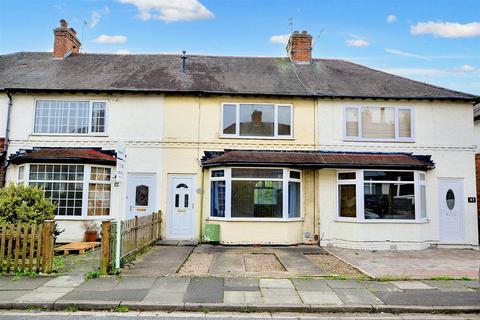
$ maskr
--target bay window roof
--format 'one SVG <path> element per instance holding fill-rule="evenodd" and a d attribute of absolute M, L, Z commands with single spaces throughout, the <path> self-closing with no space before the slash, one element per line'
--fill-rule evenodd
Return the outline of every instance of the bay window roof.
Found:
<path fill-rule="evenodd" d="M 10 156 L 9 162 L 13 164 L 34 163 L 85 163 L 92 164 L 115 165 L 116 161 L 115 152 L 108 150 L 101 150 L 101 148 L 34 148 L 30 150 L 21 150 Z"/>
<path fill-rule="evenodd" d="M 425 170 L 434 169 L 434 164 L 429 155 L 414 155 L 410 153 L 384 153 L 362 152 L 341 152 L 319 151 L 276 151 L 254 150 L 226 150 L 221 152 L 207 151 L 202 159 L 202 167 L 232 166 L 280 167 L 305 168 L 352 168 L 400 169 Z"/>

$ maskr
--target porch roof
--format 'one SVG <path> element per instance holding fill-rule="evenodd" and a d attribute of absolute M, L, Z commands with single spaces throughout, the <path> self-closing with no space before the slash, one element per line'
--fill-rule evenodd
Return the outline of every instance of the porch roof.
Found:
<path fill-rule="evenodd" d="M 206 151 L 202 161 L 202 167 L 234 166 L 237 165 L 246 166 L 269 167 L 323 168 L 374 169 L 410 169 L 427 170 L 435 168 L 431 156 L 419 155 L 414 155 L 410 153 L 389 153 L 355 152 L 317 151 L 295 151 L 251 150 L 225 150 L 220 152 Z"/>
<path fill-rule="evenodd" d="M 13 164 L 34 163 L 84 163 L 93 164 L 116 165 L 116 159 L 114 155 L 114 151 L 101 150 L 101 148 L 34 148 L 30 150 L 21 150 L 9 157 L 9 162 Z"/>

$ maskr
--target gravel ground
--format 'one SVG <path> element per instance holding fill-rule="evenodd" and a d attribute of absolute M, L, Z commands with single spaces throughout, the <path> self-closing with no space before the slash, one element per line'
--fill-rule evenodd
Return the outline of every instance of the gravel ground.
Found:
<path fill-rule="evenodd" d="M 277 272 L 286 271 L 285 269 L 274 254 L 245 254 L 244 259 L 245 267 L 247 272 L 263 272 L 261 273 L 270 272 Z"/>
<path fill-rule="evenodd" d="M 349 265 L 333 256 L 329 254 L 308 254 L 304 255 L 309 259 L 315 264 L 331 275 L 341 276 L 356 277 L 364 277 L 365 275 L 355 268 Z"/>
<path fill-rule="evenodd" d="M 178 273 L 184 275 L 208 274 L 211 265 L 215 254 L 207 253 L 192 253 L 184 264 L 183 264 Z"/>

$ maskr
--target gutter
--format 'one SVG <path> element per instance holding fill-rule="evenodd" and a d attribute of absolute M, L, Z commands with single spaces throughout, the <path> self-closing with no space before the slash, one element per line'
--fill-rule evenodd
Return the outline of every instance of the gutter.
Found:
<path fill-rule="evenodd" d="M 6 180 L 6 171 L 8 164 L 8 153 L 7 155 L 9 145 L 10 125 L 11 111 L 13 104 L 13 99 L 12 94 L 8 91 L 6 91 L 9 100 L 8 101 L 7 110 L 6 129 L 5 134 L 4 151 L 3 149 L 5 159 L 2 165 L 3 165 L 4 173 L 2 178 L 1 185 L 2 187 L 5 186 Z"/>

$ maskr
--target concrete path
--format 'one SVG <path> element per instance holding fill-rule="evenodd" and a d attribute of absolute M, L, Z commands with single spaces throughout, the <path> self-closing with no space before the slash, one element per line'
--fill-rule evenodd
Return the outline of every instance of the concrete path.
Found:
<path fill-rule="evenodd" d="M 464 249 L 430 249 L 415 251 L 372 251 L 356 250 L 336 248 L 328 248 L 327 250 L 332 254 L 346 261 L 374 277 L 402 277 L 416 279 L 428 279 L 434 277 L 439 277 L 446 276 L 459 278 L 464 277 L 475 279 L 479 279 L 480 265 L 480 251 Z"/>
<path fill-rule="evenodd" d="M 131 310 L 156 310 L 201 311 L 205 309 L 228 311 L 276 311 L 319 312 L 331 311 L 366 312 L 480 312 L 480 283 L 476 281 L 397 281 L 388 282 L 341 280 L 306 279 L 239 278 L 191 277 L 108 277 L 84 281 L 82 277 L 72 276 L 44 277 L 15 279 L 11 277 L 0 278 L 0 308 L 24 308 L 30 306 L 61 310 L 73 306 L 82 310 L 112 309 L 120 305 L 126 306 Z"/>
<path fill-rule="evenodd" d="M 141 276 L 156 277 L 168 275 L 174 275 L 186 260 L 194 248 L 190 246 L 154 246 L 147 252 L 136 259 L 132 265 L 127 265 L 122 272 L 122 275 L 127 276 Z"/>

